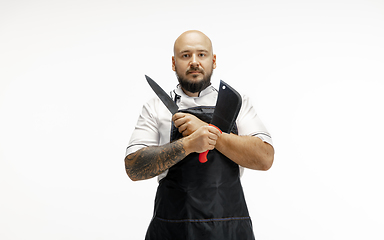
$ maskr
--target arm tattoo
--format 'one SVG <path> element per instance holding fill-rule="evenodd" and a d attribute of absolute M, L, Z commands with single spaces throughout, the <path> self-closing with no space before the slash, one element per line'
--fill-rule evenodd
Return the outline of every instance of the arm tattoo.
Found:
<path fill-rule="evenodd" d="M 157 147 L 153 146 L 141 149 L 136 152 L 129 155 L 125 158 L 125 163 L 126 171 L 129 176 L 132 180 L 139 180 L 148 179 L 156 176 L 168 169 L 174 165 L 185 157 L 186 157 L 186 152 L 183 147 L 182 138 L 180 140 Z"/>

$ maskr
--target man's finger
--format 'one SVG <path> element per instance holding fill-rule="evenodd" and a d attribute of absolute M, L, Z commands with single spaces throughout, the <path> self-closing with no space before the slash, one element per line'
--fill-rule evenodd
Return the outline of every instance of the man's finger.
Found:
<path fill-rule="evenodd" d="M 211 134 L 207 137 L 211 140 L 217 141 L 216 140 L 218 139 L 218 135 L 214 134 Z"/>
<path fill-rule="evenodd" d="M 174 120 L 173 118 L 173 121 L 176 127 L 178 128 L 185 123 L 185 115 L 178 115 L 180 116 L 176 116 Z"/>
<path fill-rule="evenodd" d="M 175 122 L 175 125 L 178 129 L 180 133 L 182 133 L 187 129 L 187 125 L 185 124 L 180 124 L 178 127 Z"/>
<path fill-rule="evenodd" d="M 183 113 L 177 112 L 179 113 L 175 113 L 172 117 L 172 121 L 174 122 L 181 118 L 185 117 L 185 113 Z"/>
<path fill-rule="evenodd" d="M 210 125 L 209 127 L 209 131 L 214 134 L 218 136 L 222 135 L 221 134 L 221 131 L 216 127 Z"/>

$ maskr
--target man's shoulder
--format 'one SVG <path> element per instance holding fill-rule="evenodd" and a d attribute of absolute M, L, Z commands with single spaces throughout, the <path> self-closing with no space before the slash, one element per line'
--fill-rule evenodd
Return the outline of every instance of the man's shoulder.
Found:
<path fill-rule="evenodd" d="M 168 109 L 159 98 L 160 97 L 154 96 L 147 100 L 143 105 L 143 113 L 145 113 L 145 115 L 151 117 L 151 118 L 162 119 L 165 117 L 166 118 L 170 118 L 173 116 L 172 115 Z"/>
<path fill-rule="evenodd" d="M 159 105 L 160 99 L 156 96 L 152 96 L 154 97 L 151 97 L 144 102 L 144 106 L 157 107 L 158 103 Z"/>

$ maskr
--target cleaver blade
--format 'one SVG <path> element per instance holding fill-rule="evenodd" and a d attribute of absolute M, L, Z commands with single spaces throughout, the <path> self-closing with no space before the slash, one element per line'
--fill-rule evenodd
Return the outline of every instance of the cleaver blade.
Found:
<path fill-rule="evenodd" d="M 240 110 L 242 103 L 242 99 L 239 93 L 228 84 L 221 80 L 219 90 L 218 96 L 215 108 L 212 119 L 210 124 L 217 128 L 221 131 L 226 133 L 230 133 L 234 125 Z M 207 161 L 207 157 L 208 151 L 199 154 L 199 162 L 203 163 Z"/>

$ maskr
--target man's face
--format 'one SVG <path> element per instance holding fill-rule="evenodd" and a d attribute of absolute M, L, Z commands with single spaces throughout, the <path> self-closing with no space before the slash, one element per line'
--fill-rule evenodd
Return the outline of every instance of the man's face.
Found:
<path fill-rule="evenodd" d="M 180 84 L 183 89 L 191 93 L 198 93 L 210 85 L 210 79 L 213 71 L 216 67 L 216 56 L 212 52 L 212 48 L 210 40 L 203 34 L 196 32 L 190 32 L 179 37 L 175 42 L 174 55 L 172 58 L 172 68 L 176 73 Z"/>

